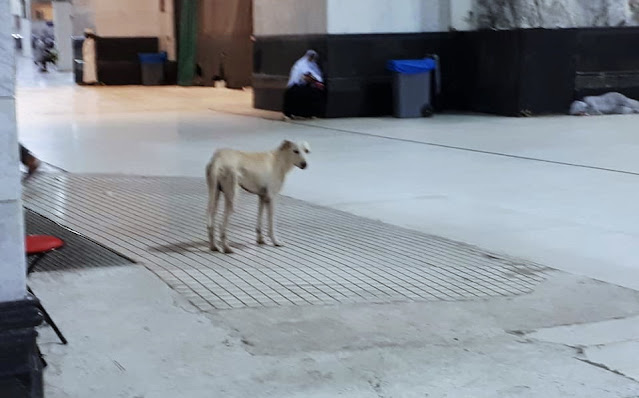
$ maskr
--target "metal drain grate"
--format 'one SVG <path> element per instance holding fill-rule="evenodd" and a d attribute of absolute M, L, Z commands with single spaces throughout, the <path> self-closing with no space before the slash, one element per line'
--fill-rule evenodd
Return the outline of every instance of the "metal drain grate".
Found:
<path fill-rule="evenodd" d="M 35 269 L 36 272 L 43 271 L 59 271 L 90 268 L 129 265 L 134 263 L 130 260 L 84 237 L 79 235 L 32 211 L 26 209 L 25 214 L 25 221 L 27 234 L 53 235 L 65 241 L 65 248 L 49 254 L 39 262 Z"/>
<path fill-rule="evenodd" d="M 544 267 L 512 259 L 501 258 L 472 247 L 285 197 L 280 198 L 278 205 L 279 235 L 287 245 L 283 248 L 259 247 L 253 243 L 257 204 L 254 196 L 242 195 L 232 221 L 229 236 L 240 248 L 234 256 L 207 251 L 205 219 L 206 189 L 204 180 L 195 178 L 160 178 L 59 175 L 36 176 L 25 188 L 25 206 L 143 264 L 202 310 L 283 305 L 305 305 L 367 302 L 461 300 L 529 293 L 544 277 Z"/>

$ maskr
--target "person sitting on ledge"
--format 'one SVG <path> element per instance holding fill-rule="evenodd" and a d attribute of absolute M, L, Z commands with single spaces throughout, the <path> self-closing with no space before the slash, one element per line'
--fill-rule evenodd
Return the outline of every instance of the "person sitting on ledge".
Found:
<path fill-rule="evenodd" d="M 598 96 L 589 96 L 584 98 L 583 101 L 574 101 L 571 106 L 569 113 L 577 116 L 600 115 L 629 114 L 639 113 L 639 101 L 629 98 L 622 94 L 615 92 L 611 92 Z"/>
<path fill-rule="evenodd" d="M 92 29 L 85 29 L 85 39 L 82 46 L 83 66 L 83 75 L 82 82 L 86 85 L 98 85 L 96 54 L 96 39 L 97 37 L 95 33 Z"/>
<path fill-rule="evenodd" d="M 308 50 L 305 55 L 294 64 L 291 70 L 290 75 L 285 94 L 283 112 L 286 117 L 291 118 L 309 118 L 322 116 L 324 112 L 325 96 L 323 75 L 317 62 L 319 57 L 317 52 L 313 50 Z"/>

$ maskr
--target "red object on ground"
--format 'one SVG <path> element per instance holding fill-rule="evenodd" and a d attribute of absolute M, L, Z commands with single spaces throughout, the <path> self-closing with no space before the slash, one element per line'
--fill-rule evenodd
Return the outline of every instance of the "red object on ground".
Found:
<path fill-rule="evenodd" d="M 54 250 L 62 248 L 65 242 L 58 238 L 53 236 L 43 235 L 28 235 L 25 239 L 25 243 L 26 251 L 27 255 L 33 255 L 46 253 Z"/>

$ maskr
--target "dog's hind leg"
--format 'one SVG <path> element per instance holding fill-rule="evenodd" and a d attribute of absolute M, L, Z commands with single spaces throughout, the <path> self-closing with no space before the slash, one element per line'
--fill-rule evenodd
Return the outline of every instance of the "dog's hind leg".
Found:
<path fill-rule="evenodd" d="M 225 202 L 224 216 L 221 231 L 221 242 L 223 251 L 228 254 L 233 253 L 233 251 L 228 243 L 227 235 L 227 231 L 230 217 L 234 210 L 234 204 L 237 191 L 237 176 L 231 173 L 221 182 L 222 188 L 224 194 Z"/>
<path fill-rule="evenodd" d="M 265 205 L 264 195 L 260 195 L 259 197 L 258 212 L 258 217 L 256 230 L 257 236 L 257 244 L 262 245 L 266 243 L 262 234 L 263 217 L 263 213 Z"/>
<path fill-rule="evenodd" d="M 208 190 L 208 194 L 209 198 L 207 212 L 207 226 L 209 242 L 209 247 L 211 251 L 220 251 L 216 243 L 215 230 L 216 216 L 220 195 L 220 188 L 217 179 L 217 175 L 215 175 L 211 165 L 209 165 L 206 170 Z"/>
<path fill-rule="evenodd" d="M 209 246 L 210 250 L 215 251 L 219 251 L 219 248 L 217 247 L 215 235 L 215 227 L 217 210 L 220 196 L 221 192 L 220 193 L 219 187 L 215 187 L 209 195 L 208 214 L 208 224 Z"/>
<path fill-rule="evenodd" d="M 264 199 L 267 208 L 269 225 L 269 236 L 274 246 L 279 247 L 283 246 L 276 236 L 275 232 L 274 219 L 274 207 L 273 198 L 267 195 Z"/>

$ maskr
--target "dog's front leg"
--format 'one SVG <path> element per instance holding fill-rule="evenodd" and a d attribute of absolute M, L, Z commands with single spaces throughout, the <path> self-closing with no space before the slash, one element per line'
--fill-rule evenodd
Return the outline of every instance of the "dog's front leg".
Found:
<path fill-rule="evenodd" d="M 275 234 L 274 217 L 274 202 L 272 197 L 268 196 L 263 199 L 267 207 L 268 216 L 269 220 L 269 235 L 272 242 L 274 246 L 280 247 L 284 245 L 277 239 Z"/>
<path fill-rule="evenodd" d="M 228 254 L 233 253 L 233 251 L 228 242 L 228 236 L 227 236 L 229 221 L 235 207 L 235 201 L 237 190 L 237 180 L 235 175 L 232 175 L 230 179 L 224 182 L 222 192 L 223 190 L 225 201 L 225 206 L 220 238 L 223 251 Z"/>
<path fill-rule="evenodd" d="M 224 253 L 231 254 L 234 252 L 230 246 L 228 242 L 227 231 L 230 217 L 234 210 L 233 196 L 228 197 L 228 194 L 225 198 L 225 208 L 223 221 L 221 231 L 221 242 Z"/>
<path fill-rule="evenodd" d="M 209 241 L 209 247 L 211 251 L 220 251 L 216 243 L 215 230 L 216 216 L 218 204 L 220 196 L 220 189 L 216 186 L 209 190 L 209 200 L 207 213 L 207 225 Z"/>
<path fill-rule="evenodd" d="M 262 234 L 262 228 L 263 212 L 265 204 L 264 194 L 259 196 L 258 213 L 258 217 L 256 230 L 257 236 L 257 244 L 262 245 L 266 243 Z"/>

